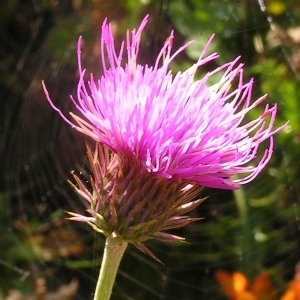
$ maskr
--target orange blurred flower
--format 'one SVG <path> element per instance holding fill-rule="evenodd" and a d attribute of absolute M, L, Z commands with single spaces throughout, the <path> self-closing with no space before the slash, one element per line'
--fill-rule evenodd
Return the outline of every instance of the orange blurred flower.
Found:
<path fill-rule="evenodd" d="M 224 294 L 231 300 L 272 300 L 276 298 L 277 292 L 273 287 L 271 283 L 270 279 L 267 273 L 263 273 L 256 277 L 252 285 L 249 282 L 247 278 L 242 272 L 236 271 L 231 274 L 224 271 L 220 270 L 215 273 L 216 278 L 220 285 Z M 287 300 L 292 300 L 290 299 L 284 299 Z"/>
<path fill-rule="evenodd" d="M 296 265 L 294 281 L 293 279 L 289 284 L 287 289 L 283 295 L 280 299 L 281 300 L 300 300 L 300 263 L 299 263 Z"/>

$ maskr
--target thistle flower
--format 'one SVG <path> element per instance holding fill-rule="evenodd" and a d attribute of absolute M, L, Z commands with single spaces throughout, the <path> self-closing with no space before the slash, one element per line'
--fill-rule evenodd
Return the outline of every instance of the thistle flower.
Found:
<path fill-rule="evenodd" d="M 85 71 L 81 64 L 81 36 L 78 42 L 78 65 L 80 77 L 77 90 L 77 98 L 71 98 L 79 114 L 70 113 L 74 121 L 69 120 L 53 103 L 43 82 L 43 86 L 48 101 L 67 123 L 96 141 L 96 148 L 94 153 L 88 148 L 88 156 L 92 170 L 92 175 L 88 186 L 77 176 L 73 174 L 76 184 L 72 184 L 79 195 L 86 201 L 88 216 L 70 212 L 70 219 L 88 223 L 92 228 L 106 236 L 106 241 L 101 268 L 94 296 L 95 300 L 109 299 L 119 264 L 128 243 L 133 243 L 136 247 L 155 258 L 154 254 L 142 243 L 150 238 L 169 242 L 182 241 L 183 238 L 164 232 L 165 230 L 181 227 L 197 219 L 184 215 L 201 203 L 204 199 L 194 200 L 204 186 L 227 189 L 236 189 L 241 184 L 249 182 L 255 178 L 270 160 L 273 148 L 273 135 L 286 125 L 273 129 L 278 106 L 266 105 L 262 114 L 256 119 L 249 122 L 244 120 L 248 113 L 266 99 L 265 95 L 251 103 L 253 80 L 245 83 L 243 79 L 243 67 L 238 58 L 213 70 L 200 79 L 195 79 L 196 72 L 202 66 L 218 57 L 217 52 L 204 57 L 212 38 L 206 44 L 197 62 L 187 70 L 173 75 L 169 69 L 170 63 L 191 43 L 190 41 L 172 54 L 173 30 L 162 48 L 153 66 L 137 64 L 137 60 L 142 31 L 146 25 L 148 16 L 146 16 L 138 29 L 127 33 L 126 41 L 122 43 L 118 54 L 115 49 L 111 25 L 104 21 L 102 28 L 101 48 L 103 75 L 96 81 L 91 73 L 89 81 L 85 82 Z M 261 144 L 268 139 L 269 145 L 258 162 L 254 163 Z M 208 84 L 209 79 L 217 73 L 221 79 L 213 85 Z M 122 62 L 125 45 L 128 58 L 126 64 Z"/>
<path fill-rule="evenodd" d="M 194 80 L 197 69 L 218 57 L 217 52 L 204 57 L 212 38 L 208 42 L 196 63 L 187 70 L 173 75 L 169 68 L 170 64 L 178 54 L 190 45 L 191 41 L 172 54 L 173 31 L 166 41 L 157 58 L 154 66 L 136 64 L 142 32 L 148 19 L 146 15 L 137 31 L 127 32 L 126 43 L 123 42 L 118 54 L 115 49 L 111 25 L 104 21 L 102 28 L 101 49 L 103 75 L 96 81 L 91 73 L 90 80 L 86 83 L 84 78 L 86 71 L 81 64 L 81 37 L 78 42 L 78 64 L 80 77 L 77 92 L 77 100 L 70 96 L 80 114 L 70 113 L 76 123 L 71 122 L 53 103 L 44 85 L 44 89 L 48 100 L 54 109 L 58 111 L 65 121 L 94 140 L 108 146 L 111 150 L 138 161 L 149 173 L 156 173 L 160 178 L 176 179 L 209 187 L 228 189 L 236 189 L 239 185 L 252 181 L 261 171 L 271 158 L 273 147 L 273 135 L 286 125 L 273 129 L 278 105 L 270 107 L 267 103 L 262 114 L 256 119 L 249 122 L 244 120 L 248 112 L 265 100 L 265 95 L 251 103 L 253 80 L 245 83 L 243 79 L 243 64 L 238 63 L 239 58 L 227 63 L 208 73 L 202 79 Z M 254 162 L 261 143 L 269 140 L 269 145 L 258 162 Z M 210 86 L 207 79 L 220 72 L 222 78 L 216 83 Z M 125 44 L 126 44 L 128 59 L 123 67 L 122 63 Z"/>

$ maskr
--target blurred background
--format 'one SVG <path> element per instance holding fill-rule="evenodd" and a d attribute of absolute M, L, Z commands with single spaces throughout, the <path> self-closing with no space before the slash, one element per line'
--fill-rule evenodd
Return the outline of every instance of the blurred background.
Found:
<path fill-rule="evenodd" d="M 188 243 L 180 245 L 167 245 L 153 241 L 145 243 L 164 264 L 160 264 L 130 246 L 121 263 L 112 299 L 227 299 L 216 278 L 216 271 L 223 270 L 228 272 L 241 271 L 250 282 L 266 271 L 277 294 L 276 298 L 250 298 L 255 299 L 279 299 L 295 275 L 295 268 L 300 258 L 300 204 L 299 165 L 300 75 L 300 4 L 298 0 L 83 0 L 12 0 L 0 2 L 0 169 L 0 299 L 92 299 L 101 260 L 104 240 L 87 226 L 65 220 L 65 211 L 83 212 L 84 207 L 67 182 L 73 170 L 87 179 L 90 173 L 85 152 L 86 138 L 73 130 L 49 106 L 41 87 L 41 80 L 45 81 L 54 103 L 66 114 L 72 109 L 69 94 L 76 94 L 77 77 L 76 50 L 78 36 L 83 35 L 82 59 L 84 67 L 98 78 L 102 71 L 99 56 L 100 28 L 105 17 L 112 22 L 118 46 L 127 28 L 135 28 L 146 14 L 150 14 L 150 19 L 143 36 L 139 62 L 152 64 L 171 30 L 175 30 L 174 51 L 188 40 L 197 40 L 172 65 L 174 71 L 186 69 L 198 58 L 207 40 L 212 34 L 216 35 L 209 51 L 221 54 L 213 68 L 241 55 L 247 79 L 255 78 L 253 100 L 268 92 L 269 104 L 278 103 L 279 108 L 276 127 L 290 119 L 289 127 L 275 136 L 275 149 L 273 157 L 265 171 L 251 183 L 236 192 L 207 189 L 201 195 L 210 197 L 192 214 L 203 219 L 175 232 L 185 237 Z M 257 118 L 264 106 L 249 113 L 249 118 Z M 204 67 L 197 76 L 209 71 Z"/>

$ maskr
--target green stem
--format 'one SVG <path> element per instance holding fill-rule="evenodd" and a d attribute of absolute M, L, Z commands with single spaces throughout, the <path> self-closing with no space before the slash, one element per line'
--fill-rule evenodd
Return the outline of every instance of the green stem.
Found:
<path fill-rule="evenodd" d="M 234 192 L 236 204 L 237 205 L 241 222 L 242 234 L 242 240 L 243 264 L 243 268 L 242 268 L 244 272 L 248 277 L 252 278 L 252 273 L 255 269 L 253 266 L 255 261 L 253 249 L 255 248 L 254 243 L 249 214 L 250 214 L 248 205 L 247 200 L 242 188 L 238 189 L 240 190 L 235 190 Z"/>
<path fill-rule="evenodd" d="M 118 269 L 120 262 L 128 244 L 128 243 L 124 241 L 120 241 L 113 238 L 107 237 L 101 267 L 97 284 L 94 296 L 94 300 L 109 300 L 112 292 L 112 290 Z"/>

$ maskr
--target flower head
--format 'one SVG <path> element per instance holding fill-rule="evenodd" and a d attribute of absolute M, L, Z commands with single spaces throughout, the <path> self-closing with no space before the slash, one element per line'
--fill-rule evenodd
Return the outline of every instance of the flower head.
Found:
<path fill-rule="evenodd" d="M 266 105 L 263 113 L 256 119 L 249 122 L 245 121 L 246 114 L 265 100 L 266 95 L 251 103 L 253 80 L 243 82 L 243 64 L 238 63 L 239 58 L 227 63 L 208 73 L 201 79 L 195 81 L 195 74 L 200 67 L 219 56 L 215 53 L 204 57 L 211 40 L 207 43 L 197 62 L 188 69 L 175 75 L 168 68 L 173 59 L 191 43 L 188 43 L 172 54 L 173 31 L 166 41 L 157 58 L 154 66 L 138 65 L 137 60 L 142 32 L 147 22 L 146 16 L 138 29 L 127 33 L 126 41 L 122 43 L 120 50 L 116 53 L 111 25 L 104 21 L 102 28 L 101 47 L 103 75 L 97 81 L 91 73 L 89 81 L 85 82 L 85 70 L 81 67 L 81 37 L 78 43 L 78 63 L 80 76 L 76 98 L 70 97 L 80 114 L 69 113 L 75 121 L 74 123 L 62 114 L 53 104 L 45 87 L 45 92 L 50 103 L 62 116 L 72 126 L 96 141 L 106 145 L 113 151 L 136 160 L 148 172 L 163 178 L 180 179 L 189 183 L 194 183 L 204 186 L 228 189 L 233 189 L 254 179 L 271 158 L 273 146 L 273 135 L 284 127 L 273 129 L 277 107 Z M 265 140 L 269 140 L 269 145 L 258 162 L 251 165 L 258 153 L 259 147 Z M 221 79 L 213 85 L 208 85 L 208 79 L 219 72 Z M 126 46 L 128 61 L 123 65 L 123 53 Z"/>
<path fill-rule="evenodd" d="M 295 275 L 293 280 L 289 283 L 287 288 L 283 295 L 281 296 L 280 300 L 295 300 L 300 299 L 300 263 L 297 263 L 295 270 Z"/>
<path fill-rule="evenodd" d="M 217 270 L 215 274 L 217 280 L 220 285 L 225 296 L 232 300 L 242 299 L 249 300 L 273 300 L 277 298 L 277 292 L 272 285 L 269 275 L 265 272 L 258 275 L 254 280 L 252 284 L 250 284 L 247 278 L 242 272 L 236 271 L 231 274 L 221 270 Z"/>

